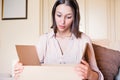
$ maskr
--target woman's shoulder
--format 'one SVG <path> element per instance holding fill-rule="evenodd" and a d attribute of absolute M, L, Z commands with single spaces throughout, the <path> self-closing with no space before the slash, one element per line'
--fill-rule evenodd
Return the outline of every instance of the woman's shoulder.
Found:
<path fill-rule="evenodd" d="M 37 46 L 38 45 L 45 45 L 48 40 L 51 35 L 52 37 L 52 33 L 50 31 L 49 33 L 45 33 L 41 35 L 40 36 L 38 40 Z"/>
<path fill-rule="evenodd" d="M 89 36 L 85 33 L 82 32 L 81 35 L 81 39 L 87 42 L 91 42 L 91 40 Z"/>
<path fill-rule="evenodd" d="M 81 38 L 86 39 L 88 38 L 89 40 L 90 38 L 86 33 L 82 32 L 81 34 Z"/>
<path fill-rule="evenodd" d="M 40 36 L 40 40 L 42 38 L 43 39 L 47 39 L 53 36 L 55 34 L 52 32 L 47 32 L 49 33 L 45 33 L 41 35 Z"/>

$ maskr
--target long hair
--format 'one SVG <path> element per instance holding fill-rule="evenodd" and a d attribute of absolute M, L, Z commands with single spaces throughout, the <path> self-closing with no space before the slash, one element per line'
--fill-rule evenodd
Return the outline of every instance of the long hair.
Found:
<path fill-rule="evenodd" d="M 53 28 L 55 35 L 57 32 L 57 27 L 56 23 L 55 18 L 56 7 L 61 4 L 65 4 L 71 7 L 73 11 L 74 15 L 74 19 L 71 27 L 71 32 L 77 37 L 75 38 L 80 38 L 81 34 L 80 30 L 79 32 L 79 27 L 80 17 L 79 6 L 76 0 L 57 0 L 54 5 L 52 9 L 52 24 L 51 28 Z"/>

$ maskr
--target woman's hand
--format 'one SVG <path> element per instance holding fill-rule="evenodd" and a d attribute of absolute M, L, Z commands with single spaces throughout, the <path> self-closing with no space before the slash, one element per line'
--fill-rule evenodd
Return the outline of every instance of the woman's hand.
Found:
<path fill-rule="evenodd" d="M 17 80 L 20 75 L 20 73 L 22 73 L 24 68 L 22 63 L 18 62 L 17 62 L 14 67 L 14 80 Z"/>
<path fill-rule="evenodd" d="M 92 75 L 94 75 L 94 71 L 93 72 L 89 65 L 85 60 L 82 60 L 81 63 L 76 66 L 75 69 L 80 77 L 84 80 L 85 79 L 93 80 L 92 79 Z M 96 76 L 94 76 L 94 77 L 95 77 Z M 97 77 L 98 77 L 98 76 L 97 75 Z"/>

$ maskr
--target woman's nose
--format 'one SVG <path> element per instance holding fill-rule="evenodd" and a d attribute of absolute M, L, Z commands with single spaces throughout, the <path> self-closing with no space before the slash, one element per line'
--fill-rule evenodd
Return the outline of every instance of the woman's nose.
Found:
<path fill-rule="evenodd" d="M 65 24 L 65 18 L 63 18 L 65 17 L 61 18 L 61 23 L 64 24 Z"/>

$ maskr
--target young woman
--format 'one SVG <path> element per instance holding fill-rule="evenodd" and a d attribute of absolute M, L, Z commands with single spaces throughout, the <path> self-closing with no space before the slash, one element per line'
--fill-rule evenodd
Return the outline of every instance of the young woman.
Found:
<path fill-rule="evenodd" d="M 38 55 L 41 63 L 46 64 L 76 64 L 76 65 L 75 69 L 77 74 L 84 80 L 88 79 L 89 80 L 103 80 L 103 76 L 101 72 L 99 70 L 97 66 L 94 52 L 91 41 L 90 40 L 88 36 L 87 36 L 83 33 L 79 31 L 79 23 L 80 19 L 79 8 L 78 4 L 76 0 L 57 0 L 54 5 L 52 11 L 52 19 L 53 23 L 52 25 L 53 31 L 47 34 L 42 35 L 40 38 L 39 42 L 36 46 L 37 52 L 38 50 Z M 15 66 L 14 70 L 15 74 L 15 78 L 16 77 L 23 71 L 23 68 L 22 63 L 18 62 Z M 81 59 L 80 55 L 83 55 L 82 61 Z M 85 55 L 87 55 L 87 61 L 84 59 L 86 59 Z M 84 54 L 85 52 L 86 49 L 86 54 Z M 87 44 L 87 49 L 86 47 Z"/>

